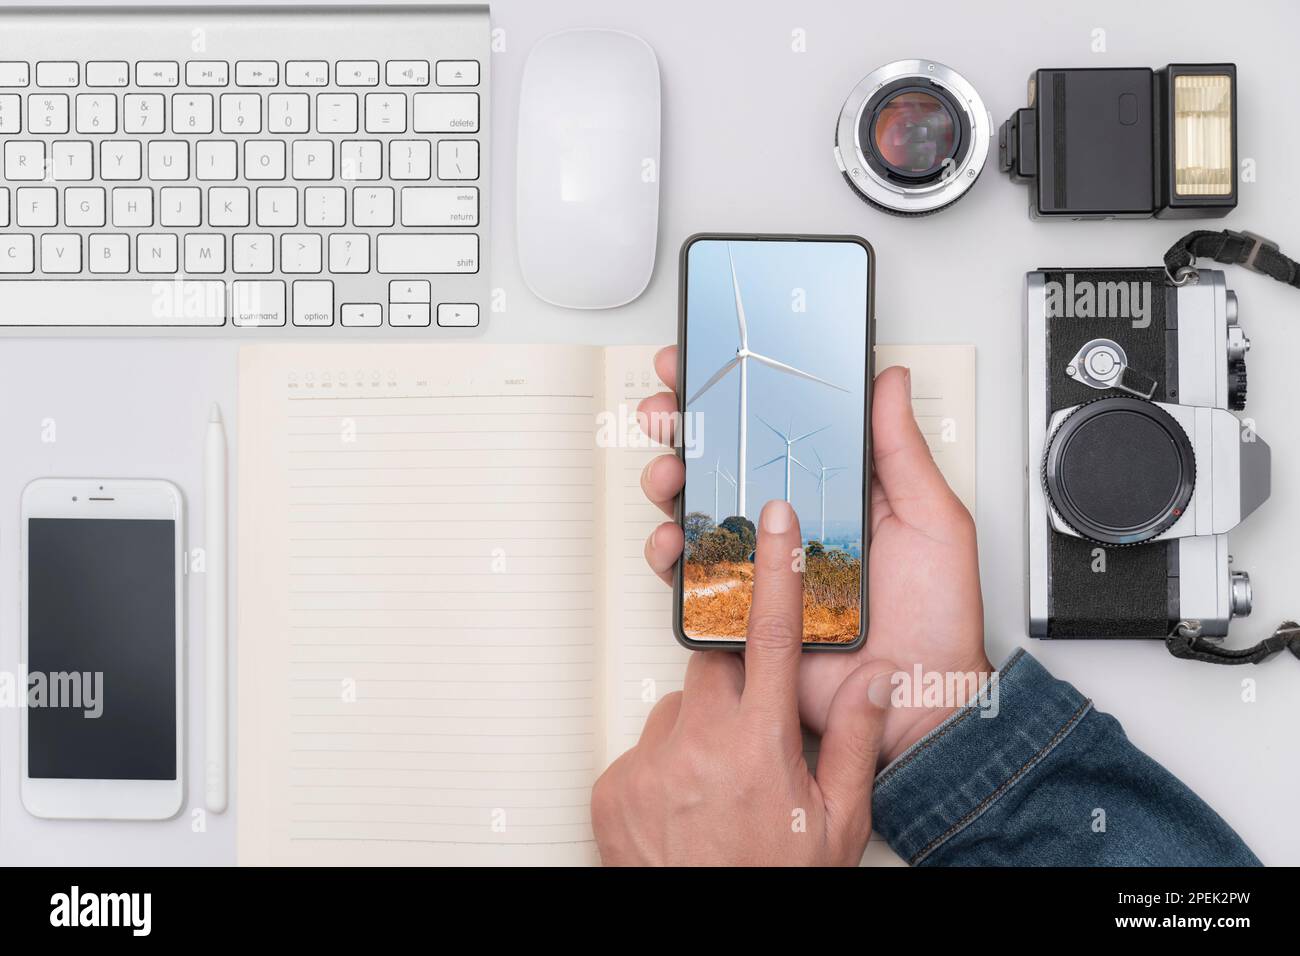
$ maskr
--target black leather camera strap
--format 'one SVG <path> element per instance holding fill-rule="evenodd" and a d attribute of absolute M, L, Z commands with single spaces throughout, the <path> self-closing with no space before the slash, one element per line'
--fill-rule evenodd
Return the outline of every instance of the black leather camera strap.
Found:
<path fill-rule="evenodd" d="M 1252 233 L 1246 232 L 1198 230 L 1188 233 L 1165 253 L 1164 264 L 1170 279 L 1180 285 L 1184 280 L 1184 270 L 1194 269 L 1197 259 L 1206 258 L 1220 263 L 1239 265 L 1300 289 L 1300 264 L 1281 253 L 1277 244 Z M 1232 649 L 1223 647 L 1216 641 L 1202 635 L 1198 626 L 1189 622 L 1182 622 L 1166 640 L 1167 647 L 1175 657 L 1229 665 L 1261 662 L 1286 649 L 1300 660 L 1300 624 L 1286 620 L 1267 638 L 1248 648 Z"/>
<path fill-rule="evenodd" d="M 1280 252 L 1277 244 L 1252 233 L 1246 232 L 1197 230 L 1189 233 L 1172 246 L 1164 255 L 1164 265 L 1171 279 L 1181 285 L 1179 275 L 1181 270 L 1193 268 L 1197 259 L 1206 258 L 1225 264 L 1236 264 L 1300 289 L 1300 264 Z"/>

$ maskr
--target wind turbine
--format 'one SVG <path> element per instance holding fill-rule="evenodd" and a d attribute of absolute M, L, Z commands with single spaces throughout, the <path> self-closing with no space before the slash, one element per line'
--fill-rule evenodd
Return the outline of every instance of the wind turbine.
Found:
<path fill-rule="evenodd" d="M 783 453 L 758 466 L 755 471 L 784 459 L 785 465 L 785 478 L 784 499 L 788 504 L 791 500 L 791 463 L 797 464 L 806 470 L 810 470 L 792 454 L 792 448 L 796 443 L 827 429 L 829 425 L 814 430 L 797 436 L 792 436 L 793 422 L 791 422 L 790 432 L 782 433 L 759 415 L 759 420 L 785 442 L 785 449 Z"/>
<path fill-rule="evenodd" d="M 747 435 L 748 401 L 748 364 L 751 359 L 785 373 L 819 383 L 844 392 L 849 390 L 777 360 L 750 350 L 746 318 L 730 243 L 727 243 L 727 250 L 732 280 L 738 330 L 738 346 L 735 356 L 716 371 L 687 401 L 688 407 L 730 372 L 733 367 L 739 367 L 738 465 L 737 474 L 737 514 L 746 517 Z M 787 473 L 787 501 L 789 482 Z"/>
<path fill-rule="evenodd" d="M 719 522 L 719 488 L 718 484 L 719 478 L 729 483 L 733 486 L 733 493 L 735 492 L 737 483 L 735 478 L 726 471 L 720 464 L 720 459 L 715 460 L 715 469 L 707 474 L 713 476 L 714 480 L 714 525 L 717 526 Z"/>
<path fill-rule="evenodd" d="M 826 466 L 814 446 L 813 452 L 818 462 L 819 470 L 815 472 L 796 459 L 796 463 L 818 478 L 818 490 L 820 498 L 821 524 L 821 533 L 818 540 L 824 543 L 825 539 L 825 483 L 837 473 L 848 469 L 844 466 Z"/>

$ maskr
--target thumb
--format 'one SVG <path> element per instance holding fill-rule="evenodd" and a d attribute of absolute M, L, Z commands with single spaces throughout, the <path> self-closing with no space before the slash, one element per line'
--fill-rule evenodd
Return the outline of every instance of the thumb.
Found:
<path fill-rule="evenodd" d="M 891 704 L 892 676 L 898 669 L 892 662 L 876 659 L 860 666 L 845 679 L 831 702 L 819 753 L 816 777 L 826 803 L 829 835 L 833 845 L 860 843 L 859 856 L 870 836 L 871 796 L 881 748 L 884 725 Z"/>
<path fill-rule="evenodd" d="M 873 386 L 872 429 L 872 450 L 874 470 L 892 510 L 907 523 L 914 524 L 928 516 L 930 507 L 936 502 L 956 501 L 955 497 L 941 473 L 913 413 L 910 370 L 900 367 L 892 367 L 880 373 Z"/>

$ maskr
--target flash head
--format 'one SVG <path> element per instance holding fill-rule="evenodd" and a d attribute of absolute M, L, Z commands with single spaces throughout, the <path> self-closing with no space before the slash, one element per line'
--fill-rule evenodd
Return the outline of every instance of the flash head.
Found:
<path fill-rule="evenodd" d="M 1160 70 L 1119 68 L 1039 69 L 1029 81 L 1029 106 L 1018 110 L 999 130 L 999 165 L 1015 181 L 1031 186 L 1030 213 L 1036 218 L 1102 219 L 1111 218 L 1199 218 L 1224 216 L 1237 204 L 1236 106 L 1236 65 L 1224 64 L 1172 64 Z"/>
<path fill-rule="evenodd" d="M 946 207 L 966 193 L 984 166 L 991 139 L 992 120 L 977 92 L 959 73 L 942 64 L 926 60 L 912 59 L 892 62 L 872 72 L 855 86 L 841 110 L 836 131 L 835 160 L 846 181 L 866 202 L 889 213 L 907 216 L 925 215 Z"/>

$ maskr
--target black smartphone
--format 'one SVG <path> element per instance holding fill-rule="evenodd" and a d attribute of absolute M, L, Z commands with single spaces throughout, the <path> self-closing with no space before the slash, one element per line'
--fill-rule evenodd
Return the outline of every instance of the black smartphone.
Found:
<path fill-rule="evenodd" d="M 803 551 L 791 559 L 801 563 L 804 577 L 804 649 L 855 649 L 865 640 L 869 520 L 871 387 L 874 375 L 874 252 L 866 240 L 853 236 L 699 234 L 684 242 L 680 259 L 678 401 L 681 412 L 677 448 L 687 476 L 676 514 L 686 540 L 675 583 L 674 630 L 679 641 L 690 649 L 744 648 L 752 590 L 756 521 L 765 502 L 782 497 L 793 505 L 800 522 Z"/>

